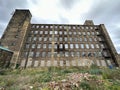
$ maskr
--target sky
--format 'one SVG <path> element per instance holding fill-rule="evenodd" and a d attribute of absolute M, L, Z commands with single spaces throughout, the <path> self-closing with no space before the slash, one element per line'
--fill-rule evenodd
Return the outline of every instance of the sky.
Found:
<path fill-rule="evenodd" d="M 9 21 L 12 16 L 12 14 L 15 10 L 16 9 L 29 9 L 32 15 L 32 18 L 31 23 L 46 24 L 83 24 L 85 20 L 93 20 L 95 25 L 104 24 L 105 24 L 107 30 L 117 51 L 119 54 L 120 52 L 120 10 L 120 0 L 0 0 L 0 37 L 1 37 Z"/>

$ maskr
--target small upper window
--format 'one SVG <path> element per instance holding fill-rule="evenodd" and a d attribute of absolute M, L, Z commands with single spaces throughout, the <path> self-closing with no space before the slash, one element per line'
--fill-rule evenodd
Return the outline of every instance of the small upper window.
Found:
<path fill-rule="evenodd" d="M 45 27 L 48 28 L 48 26 Z"/>
<path fill-rule="evenodd" d="M 39 25 L 37 25 L 36 28 L 39 28 Z"/>
<path fill-rule="evenodd" d="M 75 25 L 74 27 L 73 25 L 73 29 L 76 29 Z"/>
<path fill-rule="evenodd" d="M 44 28 L 44 26 L 41 26 L 41 28 Z"/>

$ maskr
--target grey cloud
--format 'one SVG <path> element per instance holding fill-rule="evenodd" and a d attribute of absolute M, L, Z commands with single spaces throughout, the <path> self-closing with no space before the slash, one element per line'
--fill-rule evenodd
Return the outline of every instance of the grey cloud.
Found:
<path fill-rule="evenodd" d="M 60 23 L 64 24 L 68 24 L 69 22 L 69 20 L 63 16 L 59 16 Z"/>
<path fill-rule="evenodd" d="M 27 0 L 24 0 L 24 2 L 21 0 L 16 0 L 18 1 L 14 0 L 10 0 L 4 1 L 6 0 L 0 0 L 0 9 L 1 13 L 0 16 L 0 20 L 4 22 L 10 18 L 10 14 L 13 13 L 11 12 L 18 8 L 26 8 L 27 4 Z"/>
<path fill-rule="evenodd" d="M 83 16 L 84 19 L 90 19 L 94 20 L 95 24 L 98 23 L 96 24 L 101 24 L 101 23 L 105 24 L 106 27 L 109 34 L 111 38 L 114 43 L 115 47 L 119 53 L 120 51 L 120 46 L 117 45 L 120 45 L 120 41 L 119 43 L 120 39 L 119 40 L 120 36 L 120 28 L 116 28 L 116 26 L 114 24 L 120 23 L 120 19 L 119 21 L 120 15 L 120 11 L 119 13 L 120 5 L 120 0 L 114 1 L 116 0 L 110 0 L 112 1 L 106 0 L 102 0 L 98 2 L 97 0 L 96 0 L 90 9 L 89 12 L 85 13 Z M 117 43 L 116 41 L 117 39 Z"/>
<path fill-rule="evenodd" d="M 0 37 L 1 35 L 2 34 L 4 29 L 5 29 L 5 26 L 9 21 L 11 17 L 12 12 L 16 9 L 19 8 L 17 9 L 23 8 L 27 8 L 27 0 L 21 1 L 23 0 L 6 0 L 8 1 L 4 0 L 0 0 Z M 3 25 L 4 22 L 5 25 Z"/>
<path fill-rule="evenodd" d="M 91 10 L 89 12 L 85 14 L 85 18 L 90 18 L 96 20 L 98 22 L 103 22 L 103 21 L 107 23 L 107 22 L 111 23 L 109 22 L 118 22 L 118 18 L 120 17 L 120 12 L 118 10 L 120 7 L 120 0 L 114 1 L 115 0 L 108 1 L 110 0 L 104 0 L 100 2 L 96 2 L 95 0 L 95 2 L 91 8 Z"/>
<path fill-rule="evenodd" d="M 36 18 L 33 17 L 31 23 L 35 23 L 39 24 L 37 23 L 42 24 L 58 24 L 60 22 L 57 21 L 45 19 L 39 18 L 40 19 Z"/>
<path fill-rule="evenodd" d="M 60 0 L 60 5 L 65 9 L 70 9 L 80 0 Z"/>

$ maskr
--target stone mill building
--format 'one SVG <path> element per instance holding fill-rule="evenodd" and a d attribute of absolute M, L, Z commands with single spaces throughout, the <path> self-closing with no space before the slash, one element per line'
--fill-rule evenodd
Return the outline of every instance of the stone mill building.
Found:
<path fill-rule="evenodd" d="M 3 34 L 0 41 L 0 45 L 3 47 L 6 47 L 14 53 L 10 62 L 10 65 L 13 66 L 17 65 L 19 67 L 25 67 L 23 68 L 30 67 L 34 67 L 55 66 L 87 66 L 90 64 L 95 64 L 99 66 L 110 66 L 108 65 L 119 66 L 120 64 L 120 56 L 115 49 L 113 44 L 104 25 L 105 24 L 95 25 L 92 20 L 86 20 L 84 24 L 83 25 L 73 24 L 35 24 L 30 22 L 32 16 L 29 10 L 24 10 L 16 9 Z"/>

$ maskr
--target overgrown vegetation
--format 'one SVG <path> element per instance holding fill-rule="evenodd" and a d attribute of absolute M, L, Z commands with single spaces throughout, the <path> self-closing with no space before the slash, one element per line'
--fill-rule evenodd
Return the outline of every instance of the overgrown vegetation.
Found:
<path fill-rule="evenodd" d="M 70 89 L 68 90 L 81 90 L 79 89 L 86 90 L 120 90 L 120 69 L 112 68 L 114 69 L 95 67 L 97 66 L 91 66 L 90 68 L 86 67 L 57 67 L 39 68 L 35 68 L 21 69 L 17 69 L 11 70 L 13 69 L 0 70 L 0 90 L 2 90 L 2 88 L 6 90 L 54 90 L 55 87 L 55 90 L 62 90 L 62 88 L 66 88 L 65 84 L 66 86 L 67 84 L 67 88 L 69 87 Z M 64 84 L 64 85 L 62 84 L 63 82 Z"/>

